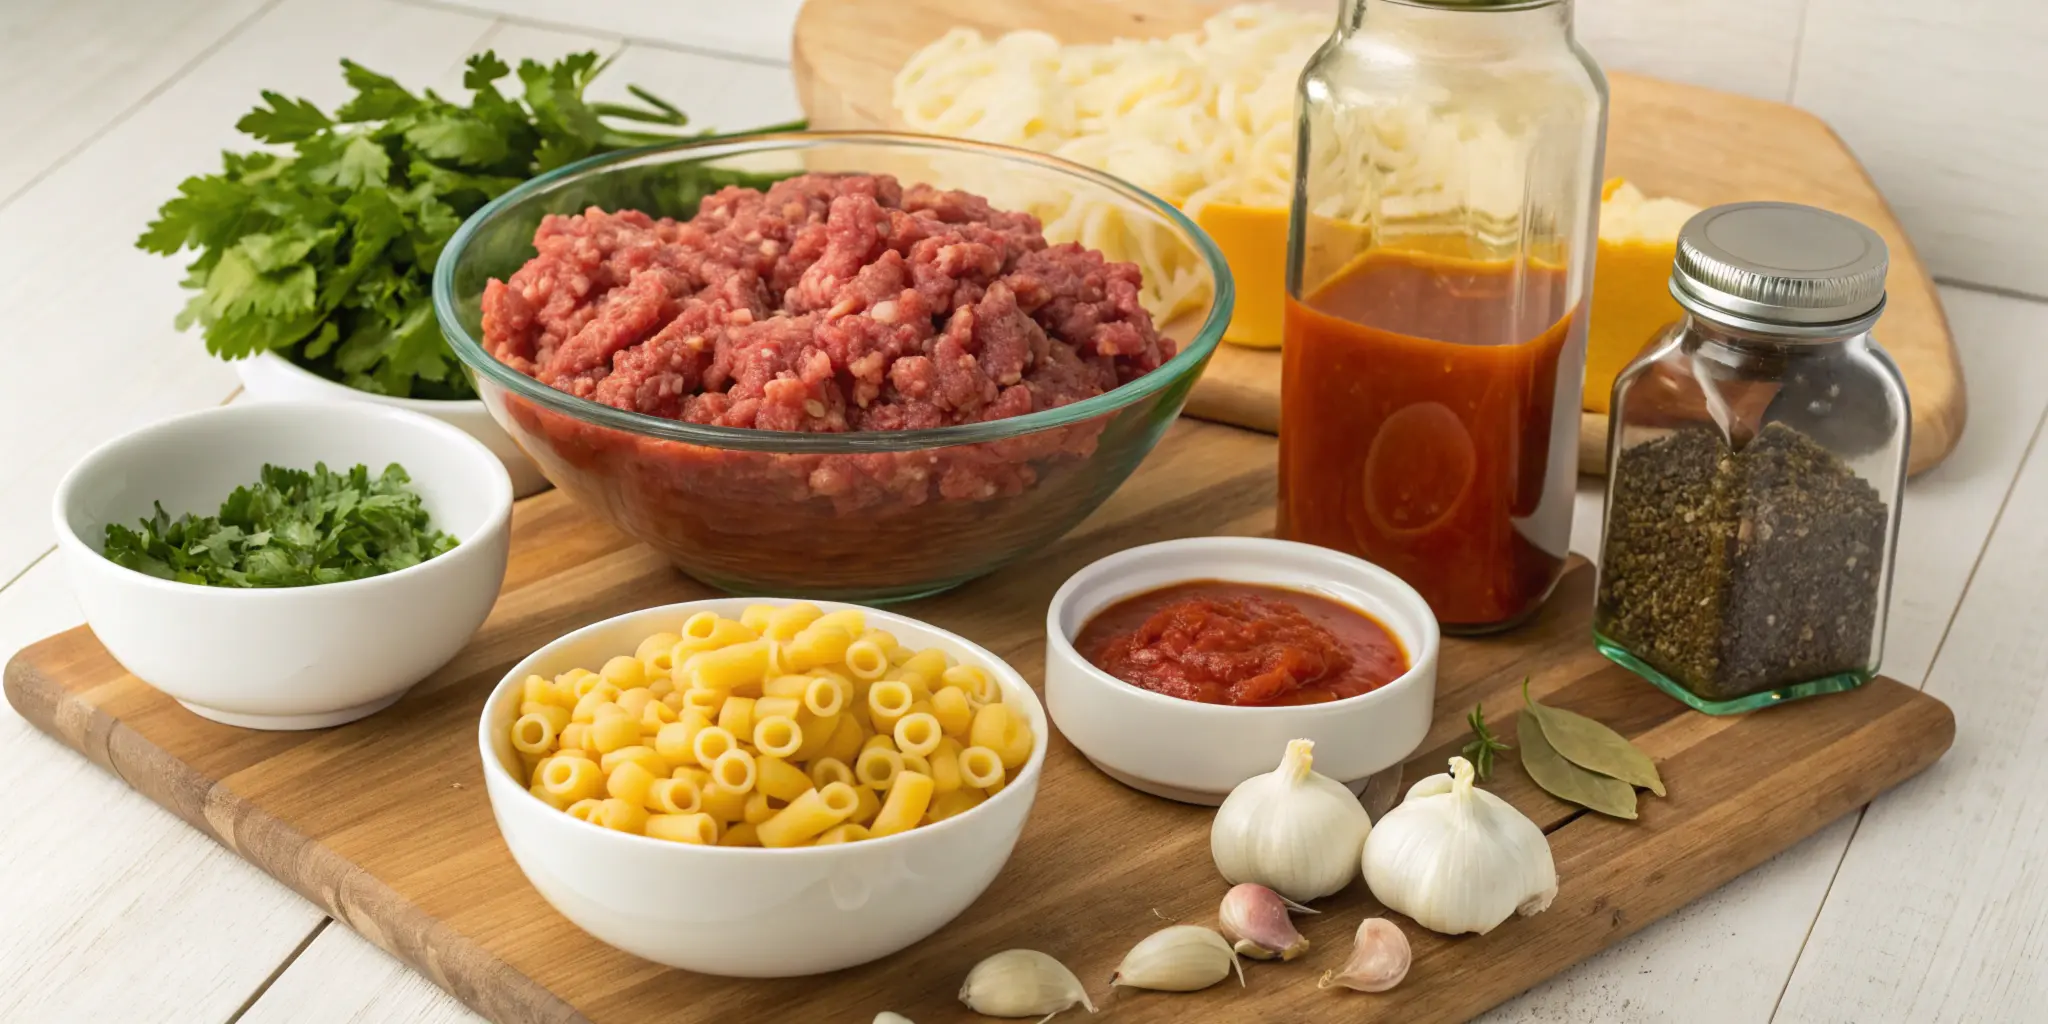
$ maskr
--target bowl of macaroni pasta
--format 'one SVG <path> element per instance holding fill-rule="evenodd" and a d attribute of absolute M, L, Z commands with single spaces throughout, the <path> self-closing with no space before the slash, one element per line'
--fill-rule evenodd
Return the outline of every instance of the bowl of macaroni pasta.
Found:
<path fill-rule="evenodd" d="M 1048 723 L 1041 703 L 1017 671 L 972 642 L 906 616 L 840 603 L 728 598 L 681 603 L 629 613 L 585 627 L 541 648 L 512 669 L 492 692 L 479 723 L 480 752 L 493 813 L 513 857 L 543 899 L 598 940 L 666 966 L 725 976 L 786 977 L 827 972 L 885 957 L 937 931 L 973 903 L 999 873 L 1021 833 L 1042 773 Z"/>

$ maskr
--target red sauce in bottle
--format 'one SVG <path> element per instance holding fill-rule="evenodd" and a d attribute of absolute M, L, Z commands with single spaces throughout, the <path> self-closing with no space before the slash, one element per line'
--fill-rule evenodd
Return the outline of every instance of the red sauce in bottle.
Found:
<path fill-rule="evenodd" d="M 1356 554 L 1393 571 L 1417 589 L 1446 628 L 1476 631 L 1512 624 L 1536 609 L 1558 578 L 1569 541 L 1579 387 L 1584 351 L 1583 307 L 1566 308 L 1563 270 L 1374 249 L 1298 300 L 1290 297 L 1285 310 L 1278 535 Z"/>
<path fill-rule="evenodd" d="M 1121 600 L 1091 617 L 1074 640 L 1076 650 L 1095 666 L 1135 686 L 1187 700 L 1240 706 L 1309 704 L 1337 700 L 1369 692 L 1406 673 L 1410 663 L 1398 640 L 1380 623 L 1362 611 L 1318 595 L 1280 587 L 1204 579 L 1165 587 Z"/>

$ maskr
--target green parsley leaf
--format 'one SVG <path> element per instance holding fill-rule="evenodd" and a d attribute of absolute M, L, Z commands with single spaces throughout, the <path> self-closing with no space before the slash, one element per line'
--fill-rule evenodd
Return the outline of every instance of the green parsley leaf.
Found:
<path fill-rule="evenodd" d="M 345 60 L 342 75 L 354 95 L 330 116 L 308 101 L 270 92 L 237 126 L 262 142 L 290 146 L 288 155 L 262 150 L 223 154 L 221 172 L 187 178 L 137 240 L 138 248 L 165 255 L 195 250 L 183 284 L 196 293 L 175 322 L 203 330 L 208 351 L 227 359 L 278 350 L 313 371 L 361 389 L 403 397 L 473 398 L 467 377 L 438 331 L 430 303 L 433 264 L 464 218 L 533 175 L 597 153 L 686 137 L 642 130 L 642 126 L 677 129 L 688 121 L 675 106 L 634 88 L 641 104 L 589 104 L 583 92 L 605 65 L 594 53 L 573 54 L 551 65 L 522 60 L 510 95 L 499 88 L 514 69 L 489 51 L 469 58 L 462 84 L 472 95 L 466 104 L 424 90 L 415 94 L 394 79 Z M 679 164 L 669 196 L 706 195 L 734 174 Z M 159 558 L 173 575 L 189 569 Z"/>
<path fill-rule="evenodd" d="M 257 484 L 233 491 L 212 518 L 187 514 L 174 519 L 157 503 L 153 515 L 133 528 L 111 523 L 106 529 L 105 556 L 120 565 L 163 579 L 210 586 L 245 587 L 293 587 L 365 578 L 406 568 L 453 549 L 456 539 L 434 528 L 403 467 L 393 463 L 374 479 L 362 464 L 339 474 L 318 463 L 310 473 L 266 464 Z"/>
<path fill-rule="evenodd" d="M 193 176 L 180 184 L 180 196 L 165 203 L 138 243 L 140 248 L 163 255 L 173 255 L 182 247 L 206 248 L 221 244 L 232 244 L 233 235 L 221 241 L 216 230 L 218 225 L 239 223 L 250 208 L 254 193 L 249 185 L 225 176 Z"/>
<path fill-rule="evenodd" d="M 505 137 L 490 125 L 465 115 L 440 115 L 425 119 L 405 131 L 404 138 L 429 160 L 444 160 L 471 167 L 488 167 L 503 159 L 510 150 Z"/>
<path fill-rule="evenodd" d="M 333 124 L 328 117 L 308 100 L 290 98 L 268 90 L 260 94 L 269 106 L 259 106 L 237 122 L 237 129 L 268 143 L 290 143 L 312 137 Z"/>
<path fill-rule="evenodd" d="M 347 124 L 387 120 L 419 109 L 423 102 L 393 79 L 370 70 L 345 58 L 341 63 L 346 83 L 358 93 L 337 111 L 337 120 Z"/>
<path fill-rule="evenodd" d="M 482 91 L 510 73 L 511 68 L 501 60 L 490 50 L 470 57 L 466 62 L 466 69 L 463 81 L 464 87 L 475 92 Z"/>
<path fill-rule="evenodd" d="M 357 190 L 383 186 L 388 182 L 392 161 L 389 154 L 383 145 L 370 136 L 358 135 L 341 145 L 331 161 L 312 168 L 308 172 L 316 182 Z"/>

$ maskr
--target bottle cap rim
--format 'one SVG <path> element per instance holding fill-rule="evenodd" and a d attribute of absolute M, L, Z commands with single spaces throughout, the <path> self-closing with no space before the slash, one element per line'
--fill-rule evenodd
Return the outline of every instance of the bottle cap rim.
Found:
<path fill-rule="evenodd" d="M 1686 308 L 1713 319 L 1735 319 L 1753 324 L 1804 327 L 1854 323 L 1882 309 L 1889 253 L 1881 235 L 1851 218 L 1809 206 L 1782 202 L 1748 202 L 1715 206 L 1693 216 L 1680 231 L 1671 280 L 1673 294 Z"/>

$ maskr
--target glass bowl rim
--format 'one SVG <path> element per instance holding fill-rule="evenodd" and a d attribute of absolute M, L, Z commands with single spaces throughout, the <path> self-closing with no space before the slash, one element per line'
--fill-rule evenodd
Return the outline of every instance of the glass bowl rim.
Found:
<path fill-rule="evenodd" d="M 523 182 L 470 215 L 444 246 L 433 275 L 432 298 L 438 325 L 461 361 L 477 374 L 552 411 L 619 431 L 712 448 L 780 453 L 832 453 L 909 451 L 1004 440 L 1115 413 L 1174 384 L 1209 357 L 1221 340 L 1234 306 L 1234 284 L 1226 261 L 1212 239 L 1181 210 L 1131 182 L 1062 158 L 1004 145 L 901 132 L 871 131 L 800 131 L 721 135 L 616 151 L 579 160 Z M 454 269 L 460 256 L 483 225 L 525 199 L 565 181 L 653 157 L 701 153 L 717 156 L 830 147 L 851 144 L 960 152 L 1033 165 L 1107 189 L 1159 215 L 1187 237 L 1210 270 L 1214 284 L 1209 312 L 1192 338 L 1168 362 L 1134 380 L 1080 402 L 1003 419 L 914 430 L 810 433 L 698 424 L 624 410 L 562 392 L 511 368 L 486 352 L 460 323 L 453 294 Z"/>

